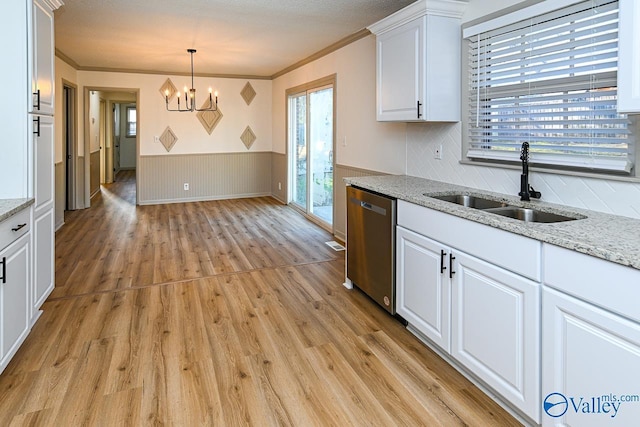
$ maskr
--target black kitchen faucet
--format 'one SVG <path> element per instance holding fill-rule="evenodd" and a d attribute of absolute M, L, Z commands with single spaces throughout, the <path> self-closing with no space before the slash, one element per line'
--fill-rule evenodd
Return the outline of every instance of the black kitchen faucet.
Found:
<path fill-rule="evenodd" d="M 521 185 L 519 195 L 522 201 L 530 201 L 531 196 L 532 197 L 537 199 L 541 198 L 541 193 L 537 191 L 530 185 L 528 181 L 529 167 L 529 142 L 524 142 L 522 143 L 520 159 L 522 163 Z"/>

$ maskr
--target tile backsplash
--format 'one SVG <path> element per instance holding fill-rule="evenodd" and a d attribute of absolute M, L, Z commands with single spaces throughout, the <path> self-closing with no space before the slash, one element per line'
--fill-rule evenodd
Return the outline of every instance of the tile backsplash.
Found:
<path fill-rule="evenodd" d="M 416 124 L 407 124 L 407 159 L 406 170 L 408 175 L 437 180 L 495 192 L 517 195 L 520 185 L 520 171 L 516 170 L 460 164 L 461 154 L 461 123 L 439 123 Z M 601 179 L 578 177 L 548 173 L 530 172 L 530 183 L 538 191 L 542 192 L 542 199 L 549 202 L 583 208 L 640 219 L 640 183 L 635 183 Z M 442 143 L 442 160 L 434 159 L 434 149 Z"/>

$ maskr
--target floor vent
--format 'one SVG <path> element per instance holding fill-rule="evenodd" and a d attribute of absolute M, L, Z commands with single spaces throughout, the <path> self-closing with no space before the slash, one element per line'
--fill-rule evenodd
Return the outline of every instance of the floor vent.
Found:
<path fill-rule="evenodd" d="M 331 241 L 327 242 L 324 242 L 335 251 L 344 251 L 345 249 L 345 247 L 335 241 Z"/>

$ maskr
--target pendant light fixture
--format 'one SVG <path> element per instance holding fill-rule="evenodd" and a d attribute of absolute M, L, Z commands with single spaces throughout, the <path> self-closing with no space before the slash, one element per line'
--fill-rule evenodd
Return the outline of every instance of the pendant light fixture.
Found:
<path fill-rule="evenodd" d="M 191 88 L 184 87 L 184 96 L 185 100 L 184 107 L 181 106 L 180 101 L 181 95 L 179 91 L 177 93 L 177 108 L 172 109 L 169 105 L 169 89 L 165 90 L 166 111 L 188 112 L 201 111 L 216 111 L 218 102 L 217 91 L 213 95 L 211 87 L 209 87 L 209 103 L 207 107 L 203 108 L 196 108 L 196 90 L 194 87 L 194 75 L 193 56 L 196 51 L 195 49 L 187 49 L 187 51 L 191 57 Z"/>

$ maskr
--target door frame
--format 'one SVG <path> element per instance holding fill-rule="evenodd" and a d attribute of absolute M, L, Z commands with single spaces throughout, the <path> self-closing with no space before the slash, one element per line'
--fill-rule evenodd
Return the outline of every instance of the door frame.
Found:
<path fill-rule="evenodd" d="M 107 92 L 118 92 L 135 93 L 136 98 L 137 118 L 137 127 L 138 131 L 136 135 L 136 205 L 139 205 L 141 165 L 140 160 L 140 116 L 140 88 L 134 88 L 110 87 L 96 86 L 85 86 L 83 95 L 84 151 L 84 208 L 88 208 L 91 206 L 90 187 L 90 138 L 89 134 L 90 126 L 90 91 Z"/>
<path fill-rule="evenodd" d="M 335 181 L 332 190 L 333 203 L 332 204 L 333 216 L 332 224 L 328 228 L 327 223 L 312 215 L 308 215 L 305 211 L 292 203 L 292 197 L 293 189 L 291 185 L 293 172 L 291 164 L 290 153 L 290 142 L 289 122 L 290 112 L 289 97 L 294 95 L 328 86 L 332 86 L 333 90 L 333 123 L 332 148 L 333 152 L 332 165 L 333 170 L 335 173 L 336 159 L 337 112 L 337 74 L 332 74 L 285 90 L 285 128 L 286 136 L 285 153 L 287 164 L 287 185 L 288 189 L 286 197 L 287 204 L 304 214 L 308 219 L 335 235 L 335 227 L 336 205 L 335 203 L 336 189 Z"/>
<path fill-rule="evenodd" d="M 77 167 L 78 153 L 77 140 L 78 128 L 76 119 L 77 115 L 77 102 L 78 86 L 62 78 L 63 96 L 62 121 L 63 142 L 62 146 L 63 154 L 63 159 L 64 181 L 63 185 L 65 197 L 65 210 L 77 210 Z"/>

